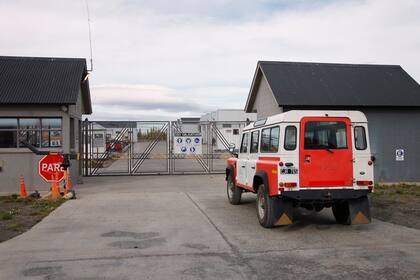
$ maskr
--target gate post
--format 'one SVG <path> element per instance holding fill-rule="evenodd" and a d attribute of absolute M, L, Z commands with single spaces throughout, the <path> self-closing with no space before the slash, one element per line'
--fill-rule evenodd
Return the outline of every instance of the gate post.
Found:
<path fill-rule="evenodd" d="M 82 161 L 84 164 L 84 169 L 83 167 L 84 172 L 83 176 L 88 176 L 89 174 L 89 165 L 89 160 L 88 141 L 88 122 L 89 124 L 88 118 L 86 118 L 83 123 L 83 128 L 82 130 L 84 134 L 83 135 L 82 139 L 84 147 L 84 149 L 82 152 Z"/>
<path fill-rule="evenodd" d="M 167 158 L 168 174 L 171 175 L 173 174 L 172 158 L 173 149 L 172 144 L 172 121 L 168 121 L 168 125 L 167 142 L 167 149 L 168 153 L 167 154 Z"/>

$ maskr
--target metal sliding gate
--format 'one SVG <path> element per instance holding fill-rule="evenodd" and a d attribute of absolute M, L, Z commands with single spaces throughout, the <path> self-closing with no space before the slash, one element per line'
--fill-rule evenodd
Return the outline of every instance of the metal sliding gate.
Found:
<path fill-rule="evenodd" d="M 231 156 L 229 148 L 233 146 L 239 147 L 240 133 L 246 124 L 245 122 L 204 122 L 188 124 L 171 121 L 84 121 L 82 137 L 83 145 L 82 163 L 84 176 L 117 175 L 178 174 L 199 174 L 220 173 L 224 172 L 227 158 Z"/>

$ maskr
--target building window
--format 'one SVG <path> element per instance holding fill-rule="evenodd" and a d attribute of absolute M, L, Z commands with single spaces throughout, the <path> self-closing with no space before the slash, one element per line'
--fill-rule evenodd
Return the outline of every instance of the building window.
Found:
<path fill-rule="evenodd" d="M 367 144 L 366 137 L 365 128 L 362 126 L 356 126 L 354 129 L 355 148 L 358 150 L 364 150 L 367 148 Z"/>
<path fill-rule="evenodd" d="M 251 140 L 250 153 L 258 153 L 259 136 L 259 131 L 253 131 L 251 134 Z"/>
<path fill-rule="evenodd" d="M 233 135 L 239 135 L 239 129 L 233 129 Z"/>
<path fill-rule="evenodd" d="M 62 122 L 61 118 L 0 118 L 0 148 L 12 148 L 25 147 L 19 142 L 23 140 L 36 147 L 62 147 Z"/>
<path fill-rule="evenodd" d="M 248 151 L 248 144 L 249 140 L 248 142 L 249 133 L 245 133 L 244 135 L 243 133 L 243 137 L 242 139 L 240 152 L 243 153 L 247 153 Z"/>
<path fill-rule="evenodd" d="M 11 118 L 0 118 L 0 148 L 16 148 L 17 146 L 17 119 Z"/>
<path fill-rule="evenodd" d="M 305 132 L 304 137 L 305 141 L 304 145 L 304 149 L 309 150 L 332 149 L 347 149 L 347 135 L 346 126 L 345 122 L 333 122 L 321 121 L 319 122 L 307 122 L 305 126 Z"/>
<path fill-rule="evenodd" d="M 278 152 L 280 131 L 279 126 L 268 128 L 262 130 L 261 143 L 261 147 L 260 149 L 262 153 L 273 153 Z"/>
<path fill-rule="evenodd" d="M 226 123 L 222 124 L 222 127 L 225 128 L 230 128 L 233 126 L 231 124 L 227 124 Z"/>
<path fill-rule="evenodd" d="M 61 147 L 62 145 L 62 122 L 61 118 L 45 118 L 41 119 L 41 123 L 42 121 L 41 139 L 42 147 Z"/>
<path fill-rule="evenodd" d="M 40 147 L 40 131 L 41 127 L 40 123 L 40 119 L 36 118 L 20 118 L 19 121 L 19 140 L 24 140 L 28 142 L 30 144 L 36 147 Z M 18 146 L 21 146 L 20 142 Z"/>
<path fill-rule="evenodd" d="M 287 126 L 285 130 L 284 149 L 290 151 L 291 151 L 296 149 L 297 139 L 297 128 L 294 126 Z"/>

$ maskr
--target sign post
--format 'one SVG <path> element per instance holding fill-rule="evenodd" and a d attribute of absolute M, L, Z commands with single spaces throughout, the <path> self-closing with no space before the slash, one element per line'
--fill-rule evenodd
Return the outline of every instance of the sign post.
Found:
<path fill-rule="evenodd" d="M 58 174 L 58 181 L 61 181 L 64 177 L 64 172 L 65 170 L 61 166 L 64 160 L 64 157 L 60 154 L 50 154 L 45 156 L 39 161 L 38 168 L 38 172 L 41 177 L 47 182 L 51 182 L 54 180 L 54 176 L 57 171 Z"/>

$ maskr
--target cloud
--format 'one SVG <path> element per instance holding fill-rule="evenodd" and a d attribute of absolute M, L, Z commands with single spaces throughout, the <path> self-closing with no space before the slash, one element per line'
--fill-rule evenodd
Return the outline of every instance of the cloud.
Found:
<path fill-rule="evenodd" d="M 93 103 L 97 105 L 106 106 L 120 107 L 132 109 L 147 110 L 157 110 L 159 109 L 170 112 L 201 112 L 209 109 L 209 107 L 196 103 L 195 100 L 186 100 L 178 95 L 175 90 L 160 86 L 150 85 L 104 85 L 92 87 L 93 97 Z"/>
<path fill-rule="evenodd" d="M 103 118 L 108 120 L 113 118 L 135 120 L 140 120 L 144 119 L 151 120 L 157 120 L 162 119 L 175 120 L 180 117 L 195 116 L 200 116 L 205 113 L 220 108 L 235 109 L 243 107 L 242 103 L 237 102 L 238 97 L 241 99 L 245 97 L 246 89 L 242 88 L 217 87 L 211 88 L 190 88 L 176 89 L 164 87 L 156 85 L 135 85 L 113 84 L 105 84 L 91 87 L 92 101 L 94 108 L 93 118 L 99 120 Z M 220 100 L 225 100 L 226 104 L 220 104 Z"/>
<path fill-rule="evenodd" d="M 420 51 L 420 2 L 412 0 L 397 1 L 385 0 L 324 1 L 225 0 L 207 1 L 185 0 L 178 1 L 90 0 L 92 22 L 94 59 L 94 71 L 91 76 L 92 96 L 94 103 L 94 117 L 137 118 L 176 118 L 181 116 L 196 115 L 215 108 L 243 108 L 258 60 L 308 61 L 324 62 L 398 64 L 420 82 Z M 87 25 L 84 1 L 46 0 L 30 1 L 0 1 L 0 17 L 6 19 L 0 27 L 0 31 L 3 35 L 0 54 L 8 55 L 89 57 Z"/>

